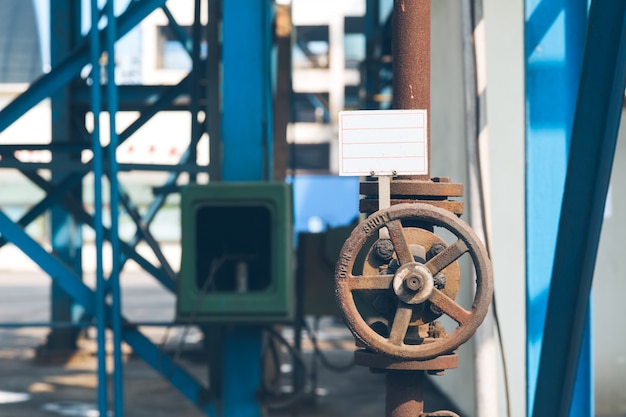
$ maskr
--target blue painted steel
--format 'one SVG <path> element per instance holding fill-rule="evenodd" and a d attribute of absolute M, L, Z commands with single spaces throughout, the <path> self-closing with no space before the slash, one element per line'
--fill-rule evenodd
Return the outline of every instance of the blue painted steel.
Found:
<path fill-rule="evenodd" d="M 106 285 L 104 277 L 103 260 L 104 228 L 102 219 L 103 215 L 103 193 L 102 180 L 104 172 L 103 165 L 103 155 L 100 137 L 100 120 L 102 101 L 101 88 L 100 65 L 99 61 L 101 50 L 99 34 L 97 30 L 100 19 L 100 13 L 97 0 L 90 0 L 91 29 L 89 34 L 90 44 L 90 54 L 92 69 L 91 74 L 92 84 L 90 88 L 91 92 L 91 109 L 93 116 L 93 127 L 91 140 L 93 153 L 94 191 L 94 221 L 96 260 L 96 317 L 101 319 L 96 321 L 97 331 L 97 396 L 99 415 L 104 416 L 108 415 L 108 389 L 106 353 L 106 320 L 102 319 L 106 315 Z M 80 177 L 76 175 L 72 177 Z"/>
<path fill-rule="evenodd" d="M 112 270 L 108 279 L 112 297 L 111 322 L 113 337 L 113 382 L 114 416 L 119 417 L 124 417 L 124 399 L 123 360 L 121 348 L 122 338 L 121 304 L 120 269 L 121 263 L 119 229 L 119 211 L 120 201 L 118 178 L 118 166 L 116 153 L 119 142 L 118 138 L 116 121 L 118 105 L 118 94 L 115 75 L 115 43 L 117 39 L 116 18 L 114 12 L 114 0 L 107 0 L 105 7 L 105 12 L 107 23 L 105 30 L 106 38 L 107 63 L 106 68 L 107 79 L 106 88 L 109 119 L 109 130 L 110 138 L 108 160 L 109 165 L 108 175 L 110 187 L 110 211 L 111 231 L 110 236 L 112 259 Z"/>
<path fill-rule="evenodd" d="M 227 417 L 261 417 L 263 413 L 258 403 L 258 390 L 261 379 L 262 349 L 263 331 L 261 327 L 238 327 L 224 332 L 224 360 L 223 385 L 222 389 L 223 395 L 223 415 Z"/>
<path fill-rule="evenodd" d="M 533 417 L 549 416 L 564 417 L 574 411 L 576 366 L 581 349 L 589 307 L 589 300 L 605 205 L 621 116 L 624 91 L 626 84 L 626 2 L 619 0 L 594 0 L 591 5 L 585 53 L 571 143 L 562 211 L 559 226 L 552 282 L 550 288 L 547 314 Z"/>
<path fill-rule="evenodd" d="M 222 6 L 223 10 L 222 36 L 223 42 L 222 56 L 223 76 L 222 130 L 223 156 L 223 181 L 253 181 L 270 179 L 272 162 L 272 150 L 271 141 L 272 123 L 270 66 L 271 46 L 271 0 L 243 0 L 241 1 L 225 1 Z"/>
<path fill-rule="evenodd" d="M 191 58 L 192 52 L 192 40 L 187 33 L 177 22 L 167 6 L 168 5 L 163 5 L 161 8 L 168 20 L 169 26 L 174 32 L 179 41 L 190 56 Z M 198 19 L 193 21 L 198 22 Z"/>
<path fill-rule="evenodd" d="M 50 21 L 52 34 L 50 45 L 51 65 L 57 65 L 76 44 L 80 26 L 81 4 L 70 0 L 58 0 L 51 3 Z M 82 229 L 76 226 L 75 219 L 59 206 L 53 206 L 50 212 L 50 225 L 51 245 L 56 254 L 79 274 L 82 270 Z M 72 122 L 72 88 L 70 84 L 52 94 L 50 103 L 51 111 L 51 142 L 55 144 L 65 144 L 78 141 L 78 136 Z M 53 282 L 50 289 L 50 308 L 51 320 L 55 322 L 76 321 L 81 314 L 70 298 Z M 77 331 L 69 328 L 63 329 L 51 329 L 46 342 L 46 348 L 53 350 L 76 350 Z M 56 168 L 72 162 L 79 158 L 79 153 L 52 152 L 51 184 L 55 184 L 64 177 Z M 69 190 L 68 194 L 78 199 L 82 199 L 82 187 L 79 183 L 74 189 Z"/>
<path fill-rule="evenodd" d="M 271 179 L 272 167 L 272 117 L 271 70 L 270 66 L 272 17 L 270 0 L 243 0 L 239 1 L 223 1 L 222 6 L 222 90 L 223 94 L 221 127 L 222 131 L 222 180 L 227 181 L 259 181 Z M 260 369 L 261 365 L 262 333 L 259 328 L 235 328 L 224 331 L 224 340 L 217 342 L 222 344 L 223 380 L 221 396 L 224 415 L 230 417 L 260 417 L 262 411 L 256 396 L 261 386 Z"/>
<path fill-rule="evenodd" d="M 294 211 L 295 222 L 294 229 L 295 234 L 312 231 L 309 227 L 315 227 L 321 221 L 322 231 L 329 227 L 335 227 L 348 225 L 358 217 L 359 213 L 358 203 L 359 199 L 359 177 L 346 177 L 315 175 L 308 176 L 300 175 L 289 179 L 293 185 Z"/>
<path fill-rule="evenodd" d="M 5 237 L 23 251 L 28 257 L 34 261 L 78 303 L 84 307 L 87 313 L 96 316 L 96 302 L 94 292 L 85 285 L 74 272 L 52 255 L 45 250 L 19 227 L 12 222 L 0 209 L 0 229 Z M 209 416 L 215 416 L 215 409 L 205 402 L 207 392 L 205 388 L 161 350 L 133 326 L 124 326 L 122 330 L 123 340 L 149 365 L 159 372 L 181 391 L 184 396 L 194 403 Z M 111 307 L 107 305 L 107 317 L 111 314 Z"/>
<path fill-rule="evenodd" d="M 158 280 L 164 287 L 173 292 L 175 291 L 174 284 L 161 269 L 156 267 L 142 256 L 135 251 L 133 247 L 123 241 L 120 241 L 120 248 L 123 254 L 133 260 L 147 272 Z M 66 196 L 62 203 L 64 208 L 70 212 L 76 219 L 79 222 L 94 228 L 95 220 L 93 216 L 86 211 L 82 205 L 70 196 Z M 47 180 L 35 173 L 23 173 L 28 178 L 35 184 L 48 193 L 55 189 Z M 104 227 L 104 233 L 105 239 L 111 241 L 111 229 Z"/>
<path fill-rule="evenodd" d="M 76 178 L 76 181 L 64 181 L 55 186 L 51 186 L 51 191 L 47 193 L 43 199 L 28 210 L 16 223 L 22 227 L 25 228 L 54 205 L 58 203 L 66 194 L 70 190 L 80 183 L 80 178 Z M 4 246 L 7 242 L 5 238 L 0 238 L 0 248 Z"/>
<path fill-rule="evenodd" d="M 191 97 L 190 105 L 191 121 L 191 135 L 193 138 L 201 136 L 202 125 L 199 121 L 200 101 L 200 94 L 203 87 L 200 82 L 205 65 L 201 55 L 202 24 L 201 17 L 201 4 L 200 0 L 194 0 L 194 23 L 192 29 L 192 41 L 191 56 L 192 60 L 190 98 Z M 197 147 L 193 146 L 190 149 L 190 159 L 195 162 L 197 159 Z M 197 176 L 194 172 L 189 174 L 189 182 L 194 184 L 197 180 Z"/>
<path fill-rule="evenodd" d="M 0 322 L 0 328 L 35 328 L 39 327 L 44 328 L 57 327 L 61 328 L 65 327 L 80 328 L 85 328 L 97 326 L 97 324 L 85 321 L 76 323 L 58 322 L 51 322 Z M 182 327 L 187 325 L 174 322 L 164 322 L 150 321 L 146 322 L 140 321 L 133 321 L 131 325 L 139 327 L 175 327 L 177 326 Z"/>
<path fill-rule="evenodd" d="M 546 311 L 557 233 L 558 222 L 569 148 L 569 141 L 574 115 L 584 41 L 586 14 L 586 3 L 578 0 L 526 0 L 526 86 L 527 108 L 526 158 L 527 170 L 526 178 L 527 312 L 527 411 L 529 416 L 533 408 Z M 590 383 L 592 377 L 590 360 L 581 361 L 576 411 L 571 416 L 589 416 L 593 407 Z M 587 359 L 590 355 L 591 345 L 587 339 L 585 350 Z"/>
<path fill-rule="evenodd" d="M 89 42 L 86 40 L 62 61 L 55 65 L 51 71 L 32 83 L 28 89 L 0 111 L 0 134 L 8 127 L 34 106 L 66 85 L 74 78 L 78 76 L 83 67 L 89 63 Z M 124 13 L 117 18 L 117 36 L 122 37 L 157 8 L 162 6 L 166 0 L 143 0 L 132 2 Z M 105 38 L 101 30 L 101 39 Z"/>

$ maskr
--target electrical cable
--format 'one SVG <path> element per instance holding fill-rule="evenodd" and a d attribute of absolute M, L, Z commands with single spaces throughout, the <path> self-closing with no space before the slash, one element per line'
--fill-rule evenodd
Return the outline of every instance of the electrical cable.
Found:
<path fill-rule="evenodd" d="M 172 359 L 172 365 L 166 374 L 162 366 L 161 361 L 162 357 L 168 354 L 164 351 L 172 326 L 168 326 L 163 334 L 159 351 L 159 355 L 157 360 L 159 368 L 167 379 L 171 378 L 177 364 L 179 363 L 180 357 L 189 329 L 195 320 L 199 309 L 200 303 L 210 288 L 214 288 L 215 277 L 219 269 L 228 258 L 227 256 L 223 255 L 218 258 L 212 260 L 207 277 L 200 290 L 194 302 L 190 315 L 183 328 L 182 334 L 176 346 Z"/>
<path fill-rule="evenodd" d="M 315 333 L 310 327 L 306 320 L 303 320 L 303 327 L 305 328 L 310 339 L 313 347 L 314 353 L 324 367 L 329 370 L 338 373 L 343 373 L 347 372 L 352 369 L 355 365 L 354 358 L 346 364 L 333 364 L 328 358 L 321 350 L 319 346 L 317 337 Z"/>
<path fill-rule="evenodd" d="M 301 377 L 294 381 L 294 391 L 284 398 L 272 398 L 266 395 L 272 391 L 265 390 L 265 404 L 269 409 L 274 411 L 283 410 L 297 403 L 305 394 L 306 378 L 306 366 L 304 360 L 299 352 L 274 328 L 270 326 L 263 327 L 268 334 L 286 348 L 293 361 L 294 369 L 294 375 Z M 278 376 L 280 373 L 280 366 L 277 366 L 278 372 Z M 298 368 L 299 372 L 295 369 Z"/>
<path fill-rule="evenodd" d="M 464 49 L 466 92 L 466 111 L 468 128 L 468 148 L 475 158 L 477 168 L 475 173 L 481 224 L 483 228 L 483 235 L 487 252 L 491 259 L 492 253 L 491 238 L 486 211 L 487 203 L 487 197 L 485 191 L 485 183 L 486 179 L 483 170 L 480 148 L 481 122 L 486 120 L 486 96 L 481 102 L 480 93 L 486 94 L 486 87 L 482 92 L 478 92 L 480 71 L 486 79 L 486 63 L 483 56 L 478 53 L 478 48 L 485 49 L 485 38 L 475 36 L 478 25 L 482 23 L 483 15 L 483 4 L 481 0 L 471 0 L 470 4 L 463 2 L 462 7 L 464 34 Z M 500 350 L 505 389 L 505 395 L 507 416 L 511 417 L 511 409 L 509 375 L 499 317 L 497 310 L 495 289 L 492 298 L 492 313 Z M 477 18 L 478 14 L 482 18 L 480 23 Z M 482 83 L 486 86 L 486 80 Z"/>

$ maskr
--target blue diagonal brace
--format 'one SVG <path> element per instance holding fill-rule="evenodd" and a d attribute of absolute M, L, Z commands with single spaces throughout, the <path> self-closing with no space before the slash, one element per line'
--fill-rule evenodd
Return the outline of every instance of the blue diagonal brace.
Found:
<path fill-rule="evenodd" d="M 0 211 L 0 231 L 4 237 L 13 243 L 44 270 L 59 286 L 91 315 L 96 316 L 96 298 L 94 292 L 82 282 L 79 278 L 71 269 L 45 250 L 18 226 L 9 219 L 4 212 Z M 206 403 L 207 389 L 173 361 L 138 330 L 124 319 L 123 339 L 145 362 L 171 382 L 180 392 L 209 416 L 215 416 L 213 405 Z M 107 305 L 107 322 L 110 315 L 111 306 Z"/>
<path fill-rule="evenodd" d="M 175 283 L 167 276 L 163 270 L 156 267 L 151 263 L 135 251 L 132 246 L 122 241 L 120 241 L 120 248 L 127 257 L 133 260 L 147 272 L 157 279 L 164 287 L 171 291 L 175 291 Z M 77 221 L 94 228 L 95 221 L 94 217 L 87 212 L 80 203 L 68 196 L 61 202 L 65 208 L 74 215 Z M 53 192 L 55 187 L 37 173 L 23 173 L 28 178 L 35 184 L 48 193 Z M 110 241 L 111 231 L 105 227 L 104 231 L 106 239 Z"/>
<path fill-rule="evenodd" d="M 0 111 L 0 132 L 2 132 L 35 105 L 45 98 L 51 95 L 67 84 L 74 78 L 78 76 L 83 67 L 89 63 L 89 42 L 86 38 L 67 58 L 57 65 L 48 73 L 33 82 L 29 88 Z M 152 12 L 156 9 L 164 5 L 166 0 L 141 0 L 132 2 L 124 13 L 117 18 L 117 39 L 121 38 Z M 104 29 L 100 33 L 101 41 L 104 42 Z"/>
<path fill-rule="evenodd" d="M 564 417 L 569 415 L 572 402 L 577 363 L 583 337 L 607 193 L 614 156 L 626 82 L 626 3 L 622 0 L 593 0 L 590 10 L 582 72 L 573 131 L 552 277 L 536 393 L 533 417 L 551 416 Z"/>

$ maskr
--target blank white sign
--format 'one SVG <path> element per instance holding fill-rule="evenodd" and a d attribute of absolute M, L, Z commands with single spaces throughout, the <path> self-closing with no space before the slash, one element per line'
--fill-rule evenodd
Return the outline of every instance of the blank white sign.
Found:
<path fill-rule="evenodd" d="M 428 175 L 427 122 L 427 110 L 362 110 L 360 111 L 343 111 L 339 113 L 339 174 L 344 176 L 387 175 Z"/>

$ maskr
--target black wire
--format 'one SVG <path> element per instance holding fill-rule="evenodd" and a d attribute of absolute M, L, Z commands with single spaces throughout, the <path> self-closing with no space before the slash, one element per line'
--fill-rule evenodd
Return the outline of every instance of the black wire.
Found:
<path fill-rule="evenodd" d="M 306 330 L 312 343 L 315 355 L 319 359 L 321 364 L 326 368 L 331 371 L 338 373 L 343 373 L 347 372 L 352 369 L 355 365 L 354 358 L 346 364 L 338 365 L 340 364 L 333 364 L 321 350 L 318 343 L 317 337 L 315 333 L 310 327 L 308 323 L 303 318 L 303 326 Z"/>
<path fill-rule="evenodd" d="M 305 394 L 306 379 L 306 365 L 300 353 L 274 328 L 270 326 L 267 326 L 263 328 L 271 337 L 278 341 L 281 345 L 285 346 L 288 352 L 292 358 L 294 367 L 293 371 L 296 375 L 300 376 L 299 380 L 296 380 L 294 386 L 294 391 L 288 395 L 281 398 L 273 398 L 269 396 L 265 395 L 265 405 L 271 410 L 283 410 L 296 404 Z M 278 374 L 280 374 L 280 368 L 278 365 Z M 299 373 L 295 368 L 299 368 Z"/>
<path fill-rule="evenodd" d="M 211 263 L 207 277 L 201 288 L 196 298 L 190 315 L 183 328 L 182 334 L 177 344 L 173 355 L 172 356 L 172 364 L 166 375 L 161 363 L 163 357 L 168 356 L 165 350 L 165 346 L 169 338 L 169 334 L 172 328 L 172 325 L 167 327 L 162 337 L 161 343 L 162 347 L 159 349 L 158 362 L 158 367 L 163 373 L 166 379 L 171 379 L 177 365 L 179 365 L 182 349 L 185 344 L 185 340 L 187 336 L 188 332 L 196 317 L 200 306 L 200 303 L 208 291 L 214 284 L 215 277 L 218 270 L 227 259 L 227 256 L 223 255 L 221 257 L 214 259 Z"/>

